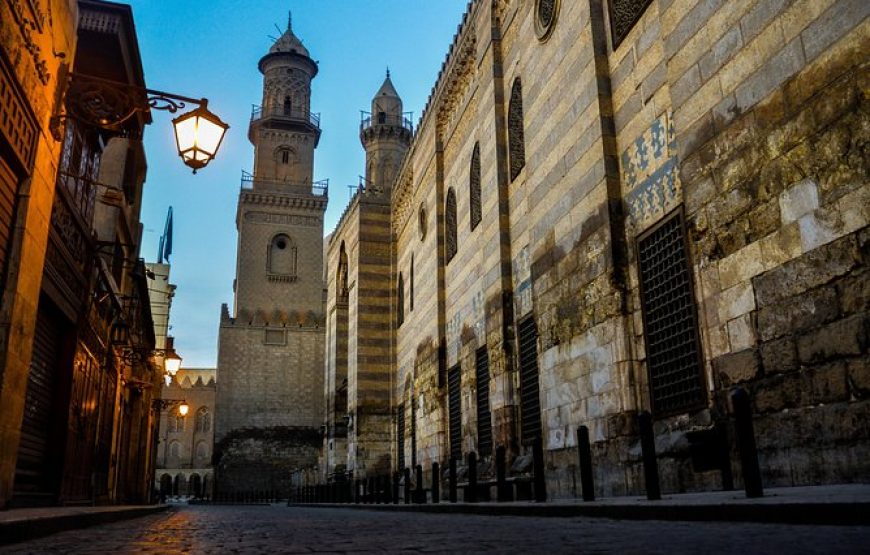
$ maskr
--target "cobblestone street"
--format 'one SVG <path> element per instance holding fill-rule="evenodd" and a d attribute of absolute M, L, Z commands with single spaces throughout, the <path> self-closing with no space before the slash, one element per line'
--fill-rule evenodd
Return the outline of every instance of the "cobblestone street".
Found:
<path fill-rule="evenodd" d="M 0 548 L 0 553 L 293 553 L 322 552 L 478 552 L 557 553 L 598 552 L 631 553 L 860 553 L 870 544 L 870 527 L 801 526 L 760 524 L 640 521 L 575 518 L 547 518 L 378 512 L 358 510 L 274 507 L 264 506 L 190 506 L 160 514 L 107 525 L 66 532 L 36 540 Z"/>

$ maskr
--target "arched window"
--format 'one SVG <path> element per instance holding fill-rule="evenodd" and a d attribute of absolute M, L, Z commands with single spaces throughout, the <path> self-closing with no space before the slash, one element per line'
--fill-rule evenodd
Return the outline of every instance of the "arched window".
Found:
<path fill-rule="evenodd" d="M 184 431 L 185 417 L 180 415 L 180 414 L 176 412 L 168 415 L 167 422 L 169 432 L 180 432 Z"/>
<path fill-rule="evenodd" d="M 475 229 L 482 219 L 481 196 L 481 175 L 480 152 L 479 143 L 475 143 L 472 155 L 469 182 L 470 216 L 470 225 L 471 231 Z"/>
<path fill-rule="evenodd" d="M 285 165 L 289 164 L 290 152 L 287 150 L 282 150 L 281 153 L 281 163 Z"/>
<path fill-rule="evenodd" d="M 446 262 L 449 263 L 455 255 L 457 251 L 457 212 L 455 192 L 452 187 L 447 190 L 445 213 L 445 231 L 446 253 Z"/>
<path fill-rule="evenodd" d="M 525 165 L 524 138 L 524 130 L 522 96 L 522 88 L 520 78 L 516 78 L 512 88 L 508 111 L 508 141 L 510 170 L 511 182 L 517 177 Z"/>
<path fill-rule="evenodd" d="M 283 103 L 283 115 L 290 116 L 292 111 L 292 104 L 291 100 L 289 96 L 285 96 Z"/>
<path fill-rule="evenodd" d="M 267 264 L 267 271 L 272 274 L 291 276 L 295 276 L 297 271 L 297 248 L 288 235 L 284 234 L 275 235 L 269 245 Z"/>
<path fill-rule="evenodd" d="M 172 494 L 172 477 L 168 474 L 163 474 L 160 479 L 160 494 L 163 496 L 167 496 Z"/>
<path fill-rule="evenodd" d="M 204 459 L 208 458 L 209 454 L 208 446 L 205 441 L 201 441 L 196 444 L 195 454 L 197 459 Z"/>
<path fill-rule="evenodd" d="M 169 446 L 169 457 L 175 459 L 180 458 L 181 454 L 180 449 L 180 442 L 176 441 L 172 441 Z"/>
<path fill-rule="evenodd" d="M 414 309 L 414 255 L 412 252 L 411 258 L 409 280 L 409 310 L 411 313 Z"/>
<path fill-rule="evenodd" d="M 400 273 L 398 278 L 397 293 L 397 326 L 402 326 L 404 319 L 404 279 L 402 274 Z"/>
<path fill-rule="evenodd" d="M 348 295 L 348 261 L 344 241 L 341 242 L 340 248 L 338 269 L 337 278 L 337 294 L 339 298 L 346 298 Z"/>
<path fill-rule="evenodd" d="M 208 407 L 203 406 L 199 408 L 196 414 L 195 429 L 196 432 L 205 433 L 209 432 L 211 428 L 211 418 L 210 413 Z"/>
<path fill-rule="evenodd" d="M 193 496 L 199 498 L 203 492 L 201 487 L 202 483 L 201 478 L 196 472 L 190 476 L 189 480 L 189 484 L 188 493 Z"/>

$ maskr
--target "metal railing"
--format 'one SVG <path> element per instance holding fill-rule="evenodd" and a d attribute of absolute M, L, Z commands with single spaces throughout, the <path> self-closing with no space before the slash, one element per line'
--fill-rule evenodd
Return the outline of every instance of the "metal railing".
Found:
<path fill-rule="evenodd" d="M 310 182 L 300 182 L 270 178 L 261 178 L 243 170 L 241 180 L 241 190 L 253 190 L 255 183 L 265 185 L 277 189 L 299 194 L 310 194 L 316 196 L 328 196 L 329 179 Z"/>
<path fill-rule="evenodd" d="M 280 105 L 276 106 L 264 106 L 252 105 L 251 122 L 265 118 L 271 118 L 308 123 L 318 129 L 320 128 L 320 114 L 296 108 L 288 108 Z"/>
<path fill-rule="evenodd" d="M 392 126 L 404 128 L 413 134 L 412 112 L 406 112 L 401 115 L 392 115 L 381 112 L 373 115 L 369 112 L 361 111 L 361 121 L 360 126 L 361 132 L 376 125 Z"/>

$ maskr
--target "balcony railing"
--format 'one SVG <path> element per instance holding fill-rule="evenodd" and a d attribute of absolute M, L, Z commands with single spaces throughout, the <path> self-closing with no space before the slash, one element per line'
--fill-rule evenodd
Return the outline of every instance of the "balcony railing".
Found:
<path fill-rule="evenodd" d="M 243 171 L 241 181 L 241 190 L 252 190 L 255 183 L 264 185 L 273 190 L 299 194 L 308 194 L 316 196 L 328 196 L 328 179 L 311 182 L 297 182 L 272 178 L 261 178 L 247 172 Z"/>
<path fill-rule="evenodd" d="M 363 131 L 377 125 L 394 126 L 404 128 L 413 134 L 412 112 L 406 112 L 401 115 L 391 115 L 381 112 L 373 115 L 369 112 L 361 111 L 361 119 L 360 130 Z"/>
<path fill-rule="evenodd" d="M 282 106 L 262 106 L 252 105 L 251 122 L 266 118 L 275 118 L 281 120 L 307 123 L 318 129 L 320 128 L 320 114 L 304 110 L 293 108 L 289 108 Z"/>

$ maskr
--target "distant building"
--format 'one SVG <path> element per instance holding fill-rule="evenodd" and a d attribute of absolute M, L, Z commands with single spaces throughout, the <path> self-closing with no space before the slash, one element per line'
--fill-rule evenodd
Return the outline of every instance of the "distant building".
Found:
<path fill-rule="evenodd" d="M 311 83 L 319 68 L 289 26 L 258 64 L 263 77 L 262 105 L 253 111 L 248 136 L 255 148 L 253 174 L 243 176 L 237 209 L 238 249 L 232 313 L 226 304 L 221 309 L 218 353 L 215 446 L 215 462 L 218 492 L 227 495 L 252 492 L 288 492 L 291 472 L 304 468 L 316 469 L 320 445 L 323 403 L 324 311 L 323 250 L 323 215 L 328 201 L 326 184 L 313 182 L 314 151 L 320 137 L 319 116 L 311 111 Z"/>
<path fill-rule="evenodd" d="M 215 394 L 215 369 L 190 368 L 180 370 L 171 384 L 162 388 L 162 399 L 167 400 L 183 400 L 190 409 L 184 417 L 179 412 L 177 404 L 160 413 L 155 482 L 154 487 L 163 497 L 176 496 L 194 498 L 212 496 L 214 487 L 214 477 L 212 465 L 212 456 L 214 452 Z"/>

